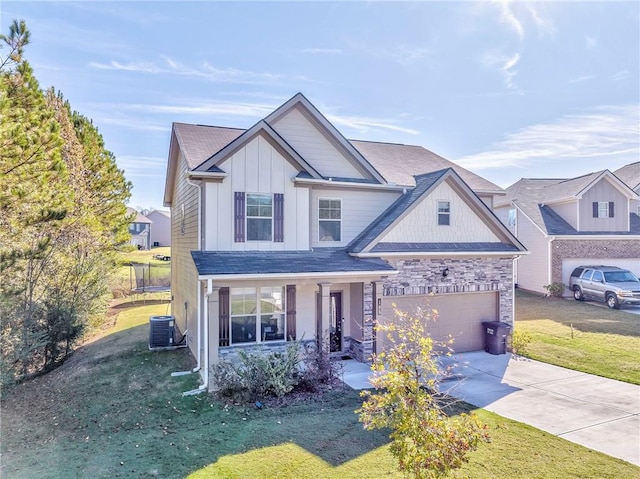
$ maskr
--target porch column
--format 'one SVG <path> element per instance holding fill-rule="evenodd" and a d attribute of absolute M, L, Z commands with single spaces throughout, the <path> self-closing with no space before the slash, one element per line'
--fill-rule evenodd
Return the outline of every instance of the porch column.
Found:
<path fill-rule="evenodd" d="M 319 289 L 318 305 L 317 324 L 317 336 L 320 348 L 321 346 L 328 354 L 330 345 L 329 343 L 330 313 L 330 291 L 331 283 L 318 283 Z"/>
<path fill-rule="evenodd" d="M 370 329 L 370 339 L 371 349 L 367 356 L 367 350 L 365 350 L 365 357 L 368 357 L 373 354 L 377 354 L 377 343 L 376 330 L 377 320 L 381 312 L 383 292 L 383 285 L 382 281 L 375 281 L 371 283 L 371 318 L 368 323 L 366 319 L 370 316 L 367 316 L 367 310 L 365 305 L 365 336 L 367 336 L 367 329 Z M 369 325 L 370 323 L 370 327 L 366 327 Z"/>
<path fill-rule="evenodd" d="M 219 314 L 220 310 L 219 303 L 219 297 L 220 287 L 211 287 L 211 293 L 205 296 L 205 300 L 207 303 L 208 316 L 205 320 L 209 326 L 205 328 L 209 336 L 204 339 L 208 342 L 208 357 L 205 365 L 208 367 L 218 362 L 219 334 Z M 207 372 L 205 376 L 210 383 L 208 372 Z M 209 384 L 206 386 L 210 389 Z"/>

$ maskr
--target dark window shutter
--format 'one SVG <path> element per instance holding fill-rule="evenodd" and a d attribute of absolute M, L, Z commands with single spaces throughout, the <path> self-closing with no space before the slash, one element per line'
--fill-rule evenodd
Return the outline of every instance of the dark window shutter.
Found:
<path fill-rule="evenodd" d="M 226 288 L 220 288 L 219 293 L 219 347 L 229 346 L 230 315 L 229 314 L 230 309 L 229 294 L 229 288 L 225 287 Z"/>
<path fill-rule="evenodd" d="M 612 218 L 614 217 L 614 202 L 609 202 L 609 217 Z"/>
<path fill-rule="evenodd" d="M 598 217 L 598 202 L 594 202 L 592 203 L 593 213 L 593 217 L 596 218 Z"/>
<path fill-rule="evenodd" d="M 286 315 L 286 322 L 287 340 L 296 340 L 296 285 L 286 285 L 286 306 L 287 310 Z"/>
<path fill-rule="evenodd" d="M 284 200 L 284 195 L 280 193 L 275 193 L 274 196 L 274 242 L 284 242 L 284 210 L 283 206 Z"/>
<path fill-rule="evenodd" d="M 234 242 L 245 242 L 245 192 L 234 192 Z"/>

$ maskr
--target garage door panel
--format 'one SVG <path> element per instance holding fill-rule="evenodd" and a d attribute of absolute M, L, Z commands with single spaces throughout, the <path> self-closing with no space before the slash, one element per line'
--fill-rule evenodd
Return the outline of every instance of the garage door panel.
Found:
<path fill-rule="evenodd" d="M 498 319 L 498 297 L 496 292 L 453 294 L 430 296 L 407 296 L 387 297 L 383 298 L 382 311 L 382 318 L 389 320 L 394 317 L 393 302 L 399 310 L 414 315 L 418 306 L 423 309 L 433 308 L 437 313 L 428 326 L 430 336 L 437 342 L 446 342 L 450 335 L 454 340 L 452 347 L 456 352 L 480 350 L 484 348 L 484 336 L 481 322 L 486 321 L 493 321 Z M 379 338 L 379 347 L 383 345 L 384 338 Z"/>

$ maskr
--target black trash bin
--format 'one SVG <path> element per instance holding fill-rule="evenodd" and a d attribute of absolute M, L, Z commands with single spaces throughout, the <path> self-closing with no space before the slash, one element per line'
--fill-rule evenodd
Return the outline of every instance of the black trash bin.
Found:
<path fill-rule="evenodd" d="M 505 354 L 507 349 L 507 341 L 512 327 L 506 323 L 498 321 L 487 321 L 482 322 L 485 338 L 485 351 L 493 355 Z"/>

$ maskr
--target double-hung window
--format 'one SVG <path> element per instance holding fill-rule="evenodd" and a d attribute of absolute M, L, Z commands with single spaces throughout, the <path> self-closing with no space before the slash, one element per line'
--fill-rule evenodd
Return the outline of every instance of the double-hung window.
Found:
<path fill-rule="evenodd" d="M 270 194 L 246 194 L 246 209 L 247 241 L 272 241 L 273 219 L 273 196 Z"/>
<path fill-rule="evenodd" d="M 319 221 L 319 241 L 341 241 L 341 199 L 326 199 L 320 198 L 319 203 L 318 215 Z"/>
<path fill-rule="evenodd" d="M 597 202 L 593 202 L 593 218 L 614 218 L 614 202 L 599 201 Z"/>
<path fill-rule="evenodd" d="M 438 200 L 437 205 L 438 225 L 450 225 L 450 201 Z"/>
<path fill-rule="evenodd" d="M 232 288 L 230 292 L 231 312 L 230 316 L 231 328 L 231 344 L 277 341 L 286 339 L 285 296 L 285 287 L 281 286 L 276 287 L 244 288 Z"/>

